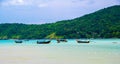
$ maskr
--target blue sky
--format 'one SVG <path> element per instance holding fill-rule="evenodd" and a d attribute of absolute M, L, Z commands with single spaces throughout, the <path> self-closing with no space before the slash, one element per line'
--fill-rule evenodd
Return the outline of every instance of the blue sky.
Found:
<path fill-rule="evenodd" d="M 19 23 L 32 24 L 36 24 L 49 23 L 58 21 L 63 20 L 71 19 L 82 16 L 86 14 L 88 14 L 96 11 L 100 9 L 115 5 L 119 5 L 120 4 L 120 0 L 0 0 L 0 23 Z"/>

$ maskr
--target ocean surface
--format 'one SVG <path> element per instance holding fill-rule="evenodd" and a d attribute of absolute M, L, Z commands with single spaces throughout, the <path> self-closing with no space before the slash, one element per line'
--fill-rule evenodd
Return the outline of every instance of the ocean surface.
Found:
<path fill-rule="evenodd" d="M 59 43 L 58 44 L 56 40 L 52 40 L 50 44 L 39 44 L 35 43 L 39 40 L 28 40 L 30 41 L 23 40 L 23 43 L 19 44 L 14 42 L 16 40 L 0 40 L 0 63 L 3 64 L 35 64 L 120 64 L 120 60 L 119 62 L 120 56 L 120 39 L 90 39 L 90 43 L 77 43 L 75 39 L 67 39 L 68 42 L 63 42 Z M 87 40 L 85 39 L 80 39 L 83 40 Z"/>

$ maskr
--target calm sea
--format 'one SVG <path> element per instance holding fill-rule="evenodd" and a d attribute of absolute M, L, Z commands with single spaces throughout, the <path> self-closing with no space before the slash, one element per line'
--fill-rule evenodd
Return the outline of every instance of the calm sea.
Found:
<path fill-rule="evenodd" d="M 56 40 L 52 40 L 50 44 L 47 44 L 47 46 L 53 45 L 57 45 L 55 46 L 60 45 L 67 45 L 65 46 L 70 45 L 109 45 L 116 44 L 120 44 L 120 39 L 90 39 L 90 43 L 88 44 L 81 43 L 83 44 L 81 44 L 77 43 L 75 39 L 67 39 L 68 42 L 63 42 L 59 43 L 58 44 Z M 14 40 L 10 39 L 12 40 L 0 40 L 0 45 L 16 45 L 18 44 L 14 42 L 16 41 Z M 27 40 L 29 41 L 25 40 L 21 40 L 23 41 L 22 45 L 36 45 L 40 46 L 37 44 L 35 43 L 39 40 Z M 85 39 L 79 39 L 82 40 L 87 40 Z M 43 39 L 42 38 L 42 40 L 43 40 Z"/>
<path fill-rule="evenodd" d="M 75 39 L 67 39 L 68 42 L 63 42 L 59 43 L 58 44 L 56 40 L 53 40 L 49 43 L 51 44 L 39 44 L 35 43 L 39 40 L 28 40 L 30 41 L 23 40 L 23 43 L 19 44 L 20 43 L 15 43 L 15 40 L 0 40 L 0 46 L 57 46 L 70 47 L 83 47 L 90 48 L 88 47 L 92 48 L 96 47 L 94 48 L 108 48 L 106 47 L 110 48 L 108 47 L 112 48 L 116 48 L 120 49 L 120 39 L 92 39 L 91 38 L 90 43 L 86 44 L 87 43 L 77 43 Z M 85 39 L 80 39 L 83 40 L 87 40 Z"/>

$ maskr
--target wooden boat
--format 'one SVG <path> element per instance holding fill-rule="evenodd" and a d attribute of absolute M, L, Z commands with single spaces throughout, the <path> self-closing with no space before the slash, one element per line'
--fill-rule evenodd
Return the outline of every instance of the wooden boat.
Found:
<path fill-rule="evenodd" d="M 67 40 L 65 39 L 57 39 L 57 41 L 58 43 L 63 42 L 67 42 Z"/>
<path fill-rule="evenodd" d="M 22 41 L 20 40 L 16 40 L 15 43 L 22 43 Z"/>
<path fill-rule="evenodd" d="M 52 41 L 37 41 L 37 44 L 48 44 Z"/>
<path fill-rule="evenodd" d="M 90 41 L 88 41 L 76 40 L 78 44 L 79 43 L 90 43 Z"/>

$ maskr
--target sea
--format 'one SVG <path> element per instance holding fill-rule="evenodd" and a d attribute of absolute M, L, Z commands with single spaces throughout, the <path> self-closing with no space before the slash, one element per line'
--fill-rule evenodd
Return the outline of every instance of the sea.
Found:
<path fill-rule="evenodd" d="M 113 39 L 90 39 L 90 43 L 77 43 L 76 39 L 67 39 L 67 42 L 63 42 L 57 43 L 57 41 L 56 40 L 52 40 L 49 44 L 37 44 L 37 41 L 40 39 L 36 40 L 23 40 L 22 39 L 23 43 L 15 43 L 15 40 L 12 39 L 8 40 L 0 40 L 0 63 L 3 64 L 35 64 L 43 64 L 41 63 L 48 64 L 115 64 L 120 64 L 120 60 L 119 62 L 120 56 L 120 39 L 115 38 Z M 81 40 L 88 40 L 86 39 L 78 39 Z M 42 40 L 44 40 L 43 38 Z"/>

